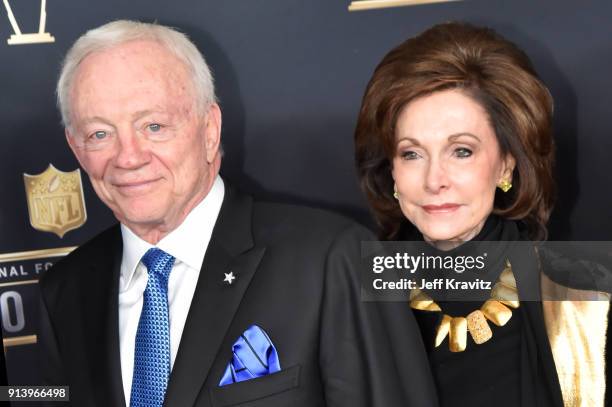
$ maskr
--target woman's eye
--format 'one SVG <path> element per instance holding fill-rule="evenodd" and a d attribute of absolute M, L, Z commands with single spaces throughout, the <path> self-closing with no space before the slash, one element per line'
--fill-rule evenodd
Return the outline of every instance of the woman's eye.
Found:
<path fill-rule="evenodd" d="M 401 157 L 404 159 L 409 160 L 413 160 L 418 158 L 419 156 L 416 152 L 412 151 L 405 151 L 401 153 Z"/>
<path fill-rule="evenodd" d="M 152 124 L 150 124 L 146 127 L 152 132 L 159 132 L 161 130 L 162 126 L 160 124 L 154 123 Z"/>
<path fill-rule="evenodd" d="M 460 158 L 466 158 L 471 156 L 472 155 L 472 151 L 470 149 L 466 148 L 458 148 L 454 150 L 455 155 Z"/>

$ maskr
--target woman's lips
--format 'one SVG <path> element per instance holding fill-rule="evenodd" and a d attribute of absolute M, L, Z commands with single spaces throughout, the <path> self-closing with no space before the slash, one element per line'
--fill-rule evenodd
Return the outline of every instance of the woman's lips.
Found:
<path fill-rule="evenodd" d="M 449 203 L 444 203 L 446 204 L 438 205 L 423 205 L 422 207 L 427 213 L 434 214 L 451 213 L 457 210 L 460 206 L 459 204 Z"/>

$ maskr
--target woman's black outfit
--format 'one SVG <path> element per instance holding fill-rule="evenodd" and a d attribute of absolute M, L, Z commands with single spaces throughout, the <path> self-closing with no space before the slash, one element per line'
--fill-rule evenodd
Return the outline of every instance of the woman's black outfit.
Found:
<path fill-rule="evenodd" d="M 497 275 L 502 271 L 504 262 L 507 258 L 511 263 L 521 301 L 519 308 L 513 310 L 512 318 L 505 326 L 499 327 L 489 323 L 494 335 L 491 339 L 480 345 L 476 344 L 468 333 L 467 348 L 463 351 L 454 353 L 449 350 L 448 337 L 438 347 L 434 347 L 435 334 L 444 313 L 454 317 L 465 316 L 481 307 L 483 301 L 441 301 L 431 294 L 441 308 L 442 312 L 414 310 L 425 343 L 441 406 L 494 406 L 501 407 L 534 406 L 543 407 L 548 406 L 563 407 L 561 390 L 547 334 L 541 301 L 521 300 L 525 298 L 534 299 L 534 292 L 540 293 L 540 263 L 545 270 L 546 264 L 535 250 L 513 250 L 511 242 L 527 240 L 518 223 L 490 215 L 481 231 L 472 241 L 499 241 L 500 245 L 490 246 L 488 254 L 492 264 L 490 272 Z M 433 247 L 431 254 L 460 255 L 464 249 L 460 246 L 448 252 L 438 251 Z M 422 240 L 422 236 L 416 232 L 403 232 L 404 240 Z M 588 282 L 579 288 L 588 288 Z"/>

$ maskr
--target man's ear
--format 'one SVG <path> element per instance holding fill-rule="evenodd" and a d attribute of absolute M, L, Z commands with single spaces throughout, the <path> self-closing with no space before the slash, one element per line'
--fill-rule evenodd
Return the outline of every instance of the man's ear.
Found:
<path fill-rule="evenodd" d="M 78 147 L 76 143 L 76 141 L 73 135 L 68 128 L 65 128 L 65 136 L 67 141 L 70 148 L 80 165 L 84 170 L 85 167 L 81 159 L 80 152 L 82 151 Z"/>
<path fill-rule="evenodd" d="M 206 154 L 206 159 L 209 164 L 213 163 L 215 157 L 219 154 L 221 134 L 222 117 L 220 108 L 217 103 L 212 103 L 208 109 L 205 120 L 206 121 L 204 131 Z"/>

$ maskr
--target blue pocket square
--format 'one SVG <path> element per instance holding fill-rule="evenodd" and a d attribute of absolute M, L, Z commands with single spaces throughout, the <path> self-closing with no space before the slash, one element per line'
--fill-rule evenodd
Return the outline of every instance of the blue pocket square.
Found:
<path fill-rule="evenodd" d="M 251 325 L 236 341 L 232 347 L 233 356 L 222 377 L 219 386 L 223 386 L 234 383 L 248 380 L 278 372 L 281 368 L 276 349 L 269 337 L 263 329 L 256 325 Z"/>

